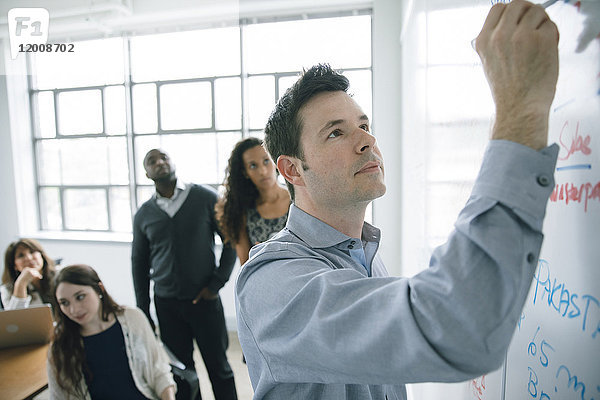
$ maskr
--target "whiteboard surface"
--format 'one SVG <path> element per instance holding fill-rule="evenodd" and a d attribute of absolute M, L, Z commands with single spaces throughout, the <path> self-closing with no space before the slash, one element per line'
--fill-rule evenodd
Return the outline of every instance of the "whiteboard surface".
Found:
<path fill-rule="evenodd" d="M 558 86 L 550 117 L 550 143 L 555 142 L 561 147 L 555 175 L 556 185 L 549 202 L 544 227 L 545 238 L 532 287 L 508 353 L 506 365 L 505 399 L 569 400 L 573 399 L 600 400 L 600 40 L 596 37 L 600 32 L 600 1 L 590 0 L 580 2 L 558 3 L 547 10 L 560 29 L 560 70 Z"/>

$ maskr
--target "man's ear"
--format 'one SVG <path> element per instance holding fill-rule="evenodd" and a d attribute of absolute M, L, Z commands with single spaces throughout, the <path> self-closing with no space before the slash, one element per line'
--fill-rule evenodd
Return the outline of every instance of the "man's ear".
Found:
<path fill-rule="evenodd" d="M 296 186 L 305 186 L 304 182 L 303 177 L 300 172 L 301 166 L 301 161 L 297 158 L 284 155 L 280 155 L 277 160 L 277 167 L 282 176 L 286 179 L 286 181 Z"/>

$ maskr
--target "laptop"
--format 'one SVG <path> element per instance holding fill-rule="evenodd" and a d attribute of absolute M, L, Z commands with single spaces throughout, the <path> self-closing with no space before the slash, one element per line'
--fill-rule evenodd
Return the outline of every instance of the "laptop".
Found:
<path fill-rule="evenodd" d="M 53 322 L 51 308 L 50 304 L 44 304 L 22 309 L 0 311 L 0 349 L 33 344 L 40 344 L 47 343 L 51 340 L 53 331 Z"/>

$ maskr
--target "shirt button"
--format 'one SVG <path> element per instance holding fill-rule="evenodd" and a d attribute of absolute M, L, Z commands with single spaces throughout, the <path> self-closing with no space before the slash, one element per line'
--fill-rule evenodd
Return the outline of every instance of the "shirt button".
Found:
<path fill-rule="evenodd" d="M 348 246 L 349 249 L 353 249 L 354 246 L 352 245 L 348 245 Z"/>
<path fill-rule="evenodd" d="M 353 240 L 349 243 L 352 245 L 356 244 L 356 241 Z"/>
<path fill-rule="evenodd" d="M 533 253 L 529 253 L 527 256 L 527 262 L 529 263 L 533 263 L 535 260 L 535 255 Z"/>
<path fill-rule="evenodd" d="M 539 175 L 537 178 L 537 180 L 538 184 L 544 187 L 548 186 L 550 183 L 550 179 L 548 176 L 544 175 Z"/>

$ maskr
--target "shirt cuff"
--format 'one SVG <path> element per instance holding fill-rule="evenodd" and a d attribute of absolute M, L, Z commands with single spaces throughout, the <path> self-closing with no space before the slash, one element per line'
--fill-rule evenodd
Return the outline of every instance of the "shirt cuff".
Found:
<path fill-rule="evenodd" d="M 28 308 L 30 304 L 32 299 L 31 295 L 26 296 L 28 297 L 22 298 L 21 298 L 14 296 L 11 297 L 9 303 L 6 307 L 7 310 L 18 309 Z"/>
<path fill-rule="evenodd" d="M 537 231 L 541 231 L 548 199 L 555 185 L 554 172 L 559 151 L 559 147 L 555 144 L 538 151 L 526 146 L 511 141 L 501 140 L 490 140 L 484 155 L 482 166 L 473 189 L 472 195 L 494 199 L 511 209 L 530 226 Z"/>

